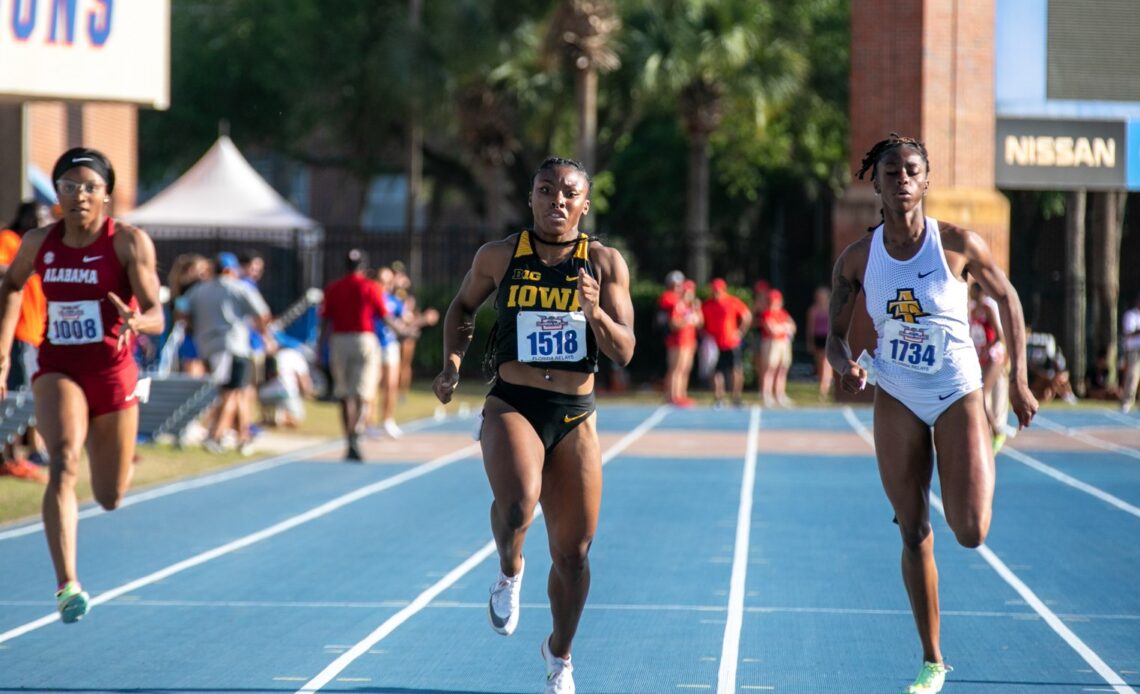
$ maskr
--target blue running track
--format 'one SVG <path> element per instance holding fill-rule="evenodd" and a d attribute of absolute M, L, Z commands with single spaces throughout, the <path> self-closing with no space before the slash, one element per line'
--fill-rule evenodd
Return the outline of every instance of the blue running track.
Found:
<path fill-rule="evenodd" d="M 80 525 L 79 572 L 95 606 L 82 622 L 64 627 L 54 616 L 52 569 L 39 524 L 0 526 L 0 692 L 292 693 L 309 692 L 484 694 L 541 692 L 544 673 L 537 649 L 550 629 L 545 580 L 550 564 L 541 517 L 529 532 L 521 625 L 509 639 L 496 635 L 486 622 L 487 589 L 498 570 L 487 522 L 490 495 L 468 417 L 411 426 L 399 445 L 370 445 L 366 465 L 339 462 L 337 445 L 135 494 L 115 513 L 86 512 Z M 864 408 L 691 410 L 603 404 L 598 415 L 606 466 L 601 522 L 591 555 L 593 586 L 573 650 L 579 693 L 899 693 L 917 672 L 922 656 L 899 573 L 900 546 L 869 443 L 870 411 Z M 941 515 L 934 518 L 941 587 L 943 650 L 953 669 L 945 693 L 1140 692 L 1140 416 L 1107 411 L 1048 409 L 1039 423 L 1010 442 L 999 457 L 994 519 L 987 545 L 975 551 L 958 546 Z"/>

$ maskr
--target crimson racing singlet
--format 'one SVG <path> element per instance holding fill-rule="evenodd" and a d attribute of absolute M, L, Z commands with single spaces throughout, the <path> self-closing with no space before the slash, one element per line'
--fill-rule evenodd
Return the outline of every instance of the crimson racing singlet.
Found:
<path fill-rule="evenodd" d="M 79 249 L 63 244 L 65 225 L 61 220 L 47 233 L 35 260 L 35 268 L 41 277 L 47 305 L 47 320 L 44 340 L 38 352 L 38 363 L 42 371 L 69 371 L 79 369 L 88 372 L 99 372 L 133 365 L 133 342 L 120 350 L 117 342 L 123 327 L 123 319 L 107 294 L 113 292 L 129 305 L 134 298 L 128 275 L 113 248 L 114 219 L 107 218 L 103 229 L 93 243 Z"/>

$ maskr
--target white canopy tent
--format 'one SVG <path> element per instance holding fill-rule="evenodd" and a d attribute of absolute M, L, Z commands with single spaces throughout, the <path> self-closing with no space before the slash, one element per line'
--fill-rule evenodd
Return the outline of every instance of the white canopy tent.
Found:
<path fill-rule="evenodd" d="M 243 156 L 228 136 L 222 135 L 208 151 L 184 174 L 160 193 L 133 211 L 121 215 L 122 219 L 145 229 L 156 242 L 162 256 L 162 247 L 179 248 L 190 242 L 195 250 L 231 250 L 235 247 L 256 247 L 264 253 L 270 250 L 267 246 L 288 249 L 296 258 L 300 286 L 290 292 L 320 284 L 320 246 L 324 231 L 317 222 L 298 212 L 259 175 Z"/>
<path fill-rule="evenodd" d="M 299 213 L 257 174 L 227 135 L 222 135 L 198 162 L 170 186 L 141 206 L 123 216 L 127 221 L 145 227 L 194 227 L 260 229 L 319 229 L 317 222 Z"/>

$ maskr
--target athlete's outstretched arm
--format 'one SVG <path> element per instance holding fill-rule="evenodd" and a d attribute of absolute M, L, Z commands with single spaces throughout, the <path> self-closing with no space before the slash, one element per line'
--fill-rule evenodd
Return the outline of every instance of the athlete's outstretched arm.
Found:
<path fill-rule="evenodd" d="M 1026 354 L 1026 336 L 1023 310 L 1017 293 L 1005 274 L 996 264 L 986 243 L 979 235 L 971 231 L 963 230 L 964 238 L 963 250 L 967 261 L 965 269 L 998 304 L 1002 330 L 1005 338 L 1011 366 L 1009 398 L 1011 407 L 1018 419 L 1020 427 L 1028 427 L 1038 408 L 1038 404 L 1028 385 Z"/>
<path fill-rule="evenodd" d="M 865 259 L 861 261 L 858 242 L 844 250 L 837 260 L 832 273 L 832 288 L 829 309 L 829 330 L 826 343 L 826 356 L 833 369 L 841 376 L 840 385 L 846 392 L 857 393 L 865 387 L 867 373 L 853 360 L 847 337 L 858 296 L 862 288 L 862 275 Z"/>
<path fill-rule="evenodd" d="M 160 284 L 157 272 L 157 263 L 154 243 L 143 230 L 123 223 L 115 237 L 117 247 L 121 242 L 126 244 L 125 257 L 116 246 L 116 252 L 123 261 L 133 293 L 138 303 L 137 311 L 126 305 L 121 298 L 110 292 L 109 297 L 125 320 L 120 342 L 125 343 L 127 331 L 152 335 L 161 335 L 165 326 L 165 317 L 159 297 Z"/>
<path fill-rule="evenodd" d="M 579 270 L 578 286 L 581 307 L 594 333 L 599 350 L 621 366 L 627 366 L 633 356 L 636 340 L 633 329 L 634 314 L 630 292 L 628 267 L 623 257 L 615 249 L 603 248 L 594 255 L 600 276 L 597 280 L 583 269 Z"/>
<path fill-rule="evenodd" d="M 480 248 L 456 295 L 446 311 L 443 322 L 443 369 L 433 382 L 433 390 L 437 398 L 444 404 L 449 403 L 458 384 L 460 365 L 474 337 L 476 311 L 497 287 L 496 267 L 502 271 L 500 259 L 504 242 L 498 241 L 487 244 Z"/>

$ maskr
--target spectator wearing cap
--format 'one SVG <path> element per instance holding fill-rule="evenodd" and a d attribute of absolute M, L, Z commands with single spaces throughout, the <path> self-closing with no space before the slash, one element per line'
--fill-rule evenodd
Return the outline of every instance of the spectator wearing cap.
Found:
<path fill-rule="evenodd" d="M 253 381 L 250 342 L 250 324 L 263 338 L 271 351 L 273 342 L 266 332 L 271 318 L 268 306 L 256 288 L 240 279 L 240 264 L 234 253 L 224 252 L 216 256 L 215 277 L 196 283 L 183 298 L 184 319 L 194 334 L 199 354 L 208 366 L 212 379 L 219 387 L 220 401 L 212 416 L 204 446 L 214 454 L 223 450 L 222 436 L 232 428 L 237 431 L 238 450 L 244 455 L 250 454 L 252 441 L 250 433 L 251 411 L 247 390 Z"/>
<path fill-rule="evenodd" d="M 378 390 L 381 358 L 379 341 L 374 331 L 374 319 L 379 318 L 395 330 L 398 335 L 404 333 L 403 326 L 390 315 L 385 305 L 379 284 L 366 277 L 367 255 L 359 249 L 351 249 L 345 256 L 345 275 L 327 285 L 319 312 L 321 320 L 320 333 L 321 346 L 328 345 L 335 397 L 340 401 L 342 424 L 347 441 L 346 460 L 358 461 L 363 460 L 358 444 L 366 422 L 373 397 Z"/>
<path fill-rule="evenodd" d="M 742 406 L 743 375 L 741 348 L 744 335 L 750 326 L 752 318 L 749 308 L 742 300 L 728 293 L 726 280 L 717 277 L 710 282 L 711 297 L 701 304 L 705 332 L 715 343 L 719 353 L 713 375 L 714 407 L 723 407 L 727 378 L 734 406 Z"/>
<path fill-rule="evenodd" d="M 672 404 L 682 407 L 690 407 L 695 403 L 687 394 L 698 343 L 698 331 L 703 325 L 700 300 L 696 297 L 696 283 L 691 280 L 684 280 L 679 299 L 675 304 L 669 318 L 670 335 L 675 346 L 676 360 L 669 363 L 670 372 L 667 376 L 667 383 L 669 387 L 669 400 Z M 670 344 L 668 338 L 666 344 Z"/>
<path fill-rule="evenodd" d="M 1132 307 L 1122 315 L 1122 328 L 1121 335 L 1124 366 L 1124 376 L 1122 380 L 1122 388 L 1121 411 L 1126 414 L 1134 408 L 1137 396 L 1137 390 L 1140 385 L 1140 291 L 1134 297 Z"/>
<path fill-rule="evenodd" d="M 762 394 L 762 389 L 769 359 L 770 342 L 759 329 L 763 313 L 768 309 L 768 305 L 770 285 L 766 279 L 760 279 L 755 282 L 753 290 L 752 315 L 752 323 L 757 329 L 754 335 L 754 343 L 751 349 L 758 394 Z"/>
<path fill-rule="evenodd" d="M 792 363 L 792 341 L 796 331 L 796 323 L 784 307 L 783 293 L 777 289 L 769 289 L 768 294 L 768 307 L 761 315 L 758 328 L 762 339 L 768 340 L 767 360 L 760 388 L 762 401 L 765 406 L 789 407 L 793 404 L 786 392 L 787 375 Z"/>
<path fill-rule="evenodd" d="M 248 390 L 247 394 L 250 399 L 250 407 L 253 408 L 253 401 L 257 399 L 257 393 L 267 379 L 266 372 L 267 346 L 259 333 L 255 330 L 250 330 L 250 337 L 252 372 L 251 386 Z M 264 259 L 259 251 L 247 249 L 240 252 L 237 257 L 240 265 L 239 278 L 244 282 L 251 285 L 260 292 L 259 282 L 264 273 L 265 264 Z M 262 411 L 263 419 L 267 413 Z"/>
<path fill-rule="evenodd" d="M 676 401 L 678 389 L 677 385 L 679 370 L 679 336 L 672 325 L 673 312 L 681 298 L 682 292 L 682 286 L 685 278 L 682 272 L 677 269 L 667 274 L 665 280 L 665 289 L 658 298 L 655 324 L 656 328 L 664 333 L 664 340 L 667 356 L 667 364 L 664 387 L 666 401 L 675 404 L 681 404 Z"/>

